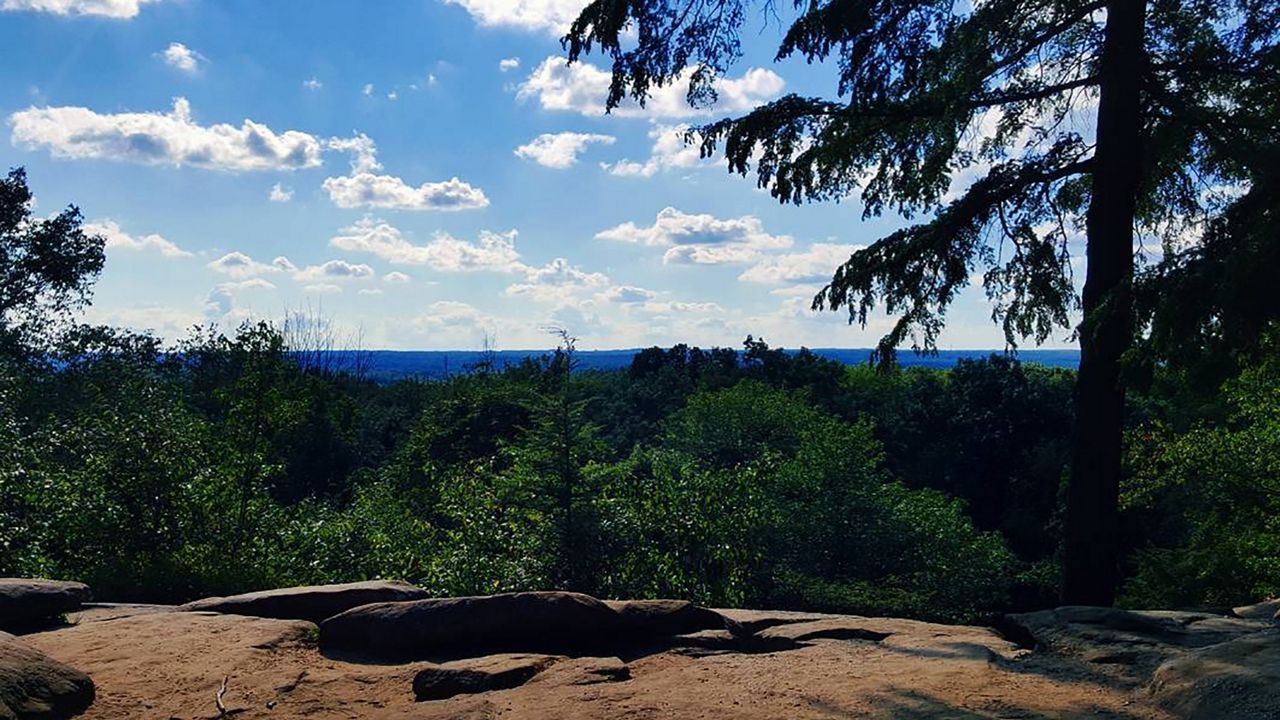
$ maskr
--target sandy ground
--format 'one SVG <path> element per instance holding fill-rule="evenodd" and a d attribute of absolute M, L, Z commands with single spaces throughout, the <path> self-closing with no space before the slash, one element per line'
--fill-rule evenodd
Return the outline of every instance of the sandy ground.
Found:
<path fill-rule="evenodd" d="M 739 619 L 785 623 L 761 630 L 761 637 L 799 642 L 796 648 L 771 652 L 713 652 L 685 649 L 637 652 L 620 657 L 630 667 L 630 680 L 606 681 L 590 670 L 600 659 L 565 657 L 519 688 L 415 703 L 411 684 L 416 673 L 431 664 L 380 665 L 327 657 L 314 646 L 315 626 L 308 623 L 197 613 L 113 608 L 82 613 L 73 626 L 24 637 L 25 641 L 91 675 L 98 686 L 97 700 L 85 719 L 218 718 L 215 695 L 226 677 L 226 715 L 241 718 L 516 718 L 533 720 L 572 718 L 761 720 L 765 718 L 1167 718 L 1147 700 L 1146 691 L 1099 667 L 1021 650 L 986 629 L 880 619 L 833 616 L 817 618 L 739 613 Z"/>

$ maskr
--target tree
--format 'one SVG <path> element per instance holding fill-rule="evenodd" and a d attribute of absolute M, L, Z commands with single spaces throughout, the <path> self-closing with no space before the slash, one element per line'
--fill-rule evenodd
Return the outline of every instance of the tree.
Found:
<path fill-rule="evenodd" d="M 855 323 L 882 306 L 899 320 L 878 345 L 877 359 L 892 364 L 894 349 L 910 340 L 914 350 L 933 350 L 950 303 L 978 269 L 1010 347 L 1026 337 L 1041 343 L 1080 310 L 1076 419 L 1063 557 L 1062 596 L 1066 602 L 1110 605 L 1117 585 L 1117 508 L 1125 395 L 1123 361 L 1143 323 L 1135 322 L 1133 280 L 1142 240 L 1157 239 L 1170 254 L 1275 166 L 1280 73 L 1277 69 L 1280 3 L 1275 0 L 891 0 L 797 0 L 776 59 L 799 55 L 811 63 L 835 59 L 839 79 L 833 99 L 787 95 L 739 117 L 712 122 L 689 132 L 707 157 L 723 150 L 730 172 L 751 174 L 781 202 L 822 201 L 860 193 L 866 217 L 892 209 L 908 217 L 931 211 L 933 218 L 892 234 L 851 256 L 814 300 L 814 308 L 846 309 Z M 629 98 L 643 103 L 654 87 L 687 80 L 689 102 L 705 107 L 715 100 L 715 79 L 743 54 L 740 38 L 752 0 L 594 0 L 584 9 L 564 40 L 571 63 L 597 46 L 613 58 L 610 110 Z M 1070 240 L 1083 229 L 1087 272 L 1079 298 L 1072 278 Z M 982 175 L 953 201 L 943 202 L 961 171 Z M 762 0 L 769 17 L 781 19 L 785 4 Z M 975 129 L 982 140 L 965 142 Z"/>
<path fill-rule="evenodd" d="M 88 301 L 92 284 L 102 269 L 105 259 L 103 238 L 83 232 L 81 214 L 74 205 L 47 219 L 32 219 L 33 196 L 27 184 L 25 171 L 20 168 L 10 171 L 6 178 L 0 181 L 0 348 L 9 354 L 25 347 Z"/>

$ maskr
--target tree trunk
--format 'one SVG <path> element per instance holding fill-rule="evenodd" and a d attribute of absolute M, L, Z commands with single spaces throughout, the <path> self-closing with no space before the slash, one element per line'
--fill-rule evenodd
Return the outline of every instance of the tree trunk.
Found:
<path fill-rule="evenodd" d="M 1076 390 L 1076 419 L 1063 554 L 1062 601 L 1066 604 L 1109 606 L 1114 603 L 1118 578 L 1118 502 L 1122 463 L 1122 442 L 1125 394 L 1121 378 L 1121 357 L 1131 346 L 1133 326 L 1132 292 L 1135 205 L 1142 175 L 1142 119 L 1140 92 L 1145 55 L 1143 45 L 1146 0 L 1116 0 L 1108 4 L 1104 46 L 1100 66 L 1100 95 L 1091 201 L 1087 214 L 1087 271 L 1083 294 L 1083 319 L 1080 329 L 1081 358 Z"/>

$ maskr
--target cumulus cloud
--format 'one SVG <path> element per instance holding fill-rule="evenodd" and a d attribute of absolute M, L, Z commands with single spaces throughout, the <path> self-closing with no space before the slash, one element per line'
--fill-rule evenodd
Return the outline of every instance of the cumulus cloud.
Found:
<path fill-rule="evenodd" d="M 410 276 L 402 272 L 397 271 L 393 271 L 384 275 L 383 278 L 384 282 L 393 283 L 406 283 L 410 281 Z"/>
<path fill-rule="evenodd" d="M 654 299 L 658 294 L 646 289 L 632 286 L 616 286 L 609 289 L 602 294 L 603 298 L 610 302 L 622 304 L 632 304 L 643 303 Z"/>
<path fill-rule="evenodd" d="M 141 236 L 133 236 L 124 231 L 117 222 L 110 220 L 104 220 L 85 224 L 84 231 L 88 234 L 104 236 L 107 251 L 116 250 L 139 251 L 153 250 L 166 257 L 190 257 L 191 253 L 180 248 L 172 242 L 158 234 L 152 234 Z"/>
<path fill-rule="evenodd" d="M 317 138 L 307 133 L 291 130 L 278 133 L 263 125 L 247 119 L 238 127 L 228 124 L 201 125 L 193 121 L 190 104 L 185 98 L 176 98 L 171 112 L 135 112 L 100 114 L 84 107 L 34 107 L 10 114 L 11 143 L 30 150 L 46 148 L 53 157 L 72 159 L 103 159 L 155 165 L 187 166 L 224 171 L 296 170 L 320 165 L 322 144 Z"/>
<path fill-rule="evenodd" d="M 511 57 L 500 60 L 499 65 L 500 72 L 507 72 L 518 69 L 520 66 L 520 59 L 517 57 Z"/>
<path fill-rule="evenodd" d="M 180 71 L 190 74 L 197 72 L 200 66 L 206 59 L 197 52 L 192 50 L 182 43 L 172 42 L 163 52 L 159 54 L 166 64 Z"/>
<path fill-rule="evenodd" d="M 270 189 L 269 196 L 270 201 L 278 203 L 288 203 L 294 198 L 294 190 L 291 188 L 287 188 L 278 182 Z"/>
<path fill-rule="evenodd" d="M 770 284 L 807 284 L 824 283 L 830 280 L 835 269 L 848 260 L 851 255 L 863 246 L 828 243 L 815 243 L 803 252 L 777 255 L 765 258 L 743 272 L 739 277 L 741 281 Z"/>
<path fill-rule="evenodd" d="M 311 284 L 304 286 L 303 291 L 315 294 L 336 294 L 342 292 L 342 288 L 338 285 L 325 283 L 319 283 L 317 284 Z"/>
<path fill-rule="evenodd" d="M 270 263 L 262 263 L 239 251 L 232 251 L 207 264 L 207 267 L 217 272 L 228 275 L 234 278 L 247 278 L 255 276 L 286 271 L 293 272 L 298 269 L 285 257 L 281 256 L 276 258 Z"/>
<path fill-rule="evenodd" d="M 332 247 L 350 251 L 366 252 L 394 264 L 426 266 L 441 272 L 462 272 L 485 271 L 505 273 L 518 273 L 527 270 L 515 248 L 517 233 L 513 230 L 507 233 L 481 232 L 478 241 L 472 242 L 455 238 L 445 233 L 437 233 L 426 245 L 417 245 L 405 238 L 399 229 L 384 221 L 366 218 L 345 229 L 329 241 Z"/>
<path fill-rule="evenodd" d="M 596 239 L 640 244 L 668 248 L 664 256 L 664 264 L 732 264 L 750 262 L 761 257 L 762 251 L 789 248 L 795 241 L 788 235 L 773 235 L 765 231 L 760 220 L 750 215 L 732 219 L 720 219 L 708 214 L 688 214 L 668 206 L 658 214 L 653 225 L 644 228 L 628 222 L 597 234 Z"/>
<path fill-rule="evenodd" d="M 635 177 L 650 177 L 660 171 L 676 168 L 692 168 L 702 163 L 700 148 L 695 144 L 687 144 L 684 139 L 690 126 L 682 125 L 657 125 L 650 131 L 649 136 L 653 141 L 650 158 L 642 163 L 624 159 L 614 163 L 601 163 L 601 167 L 613 175 Z"/>
<path fill-rule="evenodd" d="M 302 82 L 303 87 L 312 91 L 318 91 L 324 87 L 323 83 L 316 76 Z"/>
<path fill-rule="evenodd" d="M 415 187 L 410 185 L 398 177 L 368 173 L 359 173 L 349 176 L 327 178 L 322 185 L 334 204 L 342 208 L 369 208 L 411 210 L 437 210 L 446 211 L 485 208 L 490 203 L 483 191 L 455 177 L 442 182 L 427 182 Z"/>
<path fill-rule="evenodd" d="M 129 19 L 138 16 L 142 5 L 160 1 L 158 0 L 0 0 L 0 10 L 9 11 L 36 11 L 68 16 L 94 16 L 118 19 Z"/>
<path fill-rule="evenodd" d="M 366 288 L 358 291 L 358 295 L 383 295 L 383 290 L 379 288 Z"/>
<path fill-rule="evenodd" d="M 602 273 L 585 271 L 571 264 L 565 258 L 557 258 L 541 267 L 526 267 L 526 282 L 510 285 L 505 292 L 508 296 L 525 298 L 539 302 L 552 302 L 562 304 L 570 302 L 582 293 L 608 284 L 609 278 Z"/>
<path fill-rule="evenodd" d="M 751 109 L 778 96 L 786 83 L 773 71 L 763 68 L 752 68 L 739 78 L 721 78 L 715 84 L 717 100 L 713 108 L 694 108 L 685 99 L 691 70 L 685 70 L 671 84 L 655 89 L 643 108 L 628 100 L 613 110 L 613 114 L 624 117 L 681 118 L 705 116 L 709 114 L 738 112 Z M 604 114 L 611 76 L 609 71 L 585 62 L 567 63 L 563 57 L 549 56 L 517 87 L 517 97 L 523 100 L 534 99 L 544 110 L 569 111 L 588 116 L 598 116 Z"/>
<path fill-rule="evenodd" d="M 367 264 L 353 264 L 341 259 L 334 259 L 321 264 L 298 269 L 291 273 L 294 279 L 303 282 L 325 280 L 341 280 L 366 279 L 374 276 L 376 272 Z"/>
<path fill-rule="evenodd" d="M 398 177 L 378 173 L 383 168 L 377 157 L 376 146 L 371 139 L 361 133 L 351 138 L 333 138 L 324 143 L 327 148 L 351 153 L 351 175 L 327 178 L 321 185 L 334 204 L 342 208 L 377 208 L 381 209 L 450 211 L 482 208 L 488 206 L 489 200 L 482 190 L 454 177 L 446 181 L 425 183 L 415 187 Z"/>
<path fill-rule="evenodd" d="M 506 27 L 529 31 L 545 32 L 557 35 L 563 34 L 589 0 L 445 0 L 449 4 L 461 6 L 483 27 Z"/>
<path fill-rule="evenodd" d="M 546 167 L 557 169 L 567 169 L 576 163 L 579 155 L 585 151 L 590 144 L 612 145 L 616 139 L 611 135 L 568 132 L 542 134 L 530 142 L 517 148 L 514 153 L 519 157 L 531 160 Z"/>

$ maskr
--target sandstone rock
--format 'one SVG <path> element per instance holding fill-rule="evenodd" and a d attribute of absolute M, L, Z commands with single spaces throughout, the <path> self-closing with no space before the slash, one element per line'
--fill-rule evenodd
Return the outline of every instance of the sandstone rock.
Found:
<path fill-rule="evenodd" d="M 636 638 L 656 639 L 699 632 L 703 630 L 721 630 L 729 627 L 729 620 L 719 613 L 683 600 L 635 600 L 631 601 L 605 601 L 606 605 L 621 616 L 623 631 Z"/>
<path fill-rule="evenodd" d="M 87 675 L 55 660 L 9 635 L 0 632 L 0 720 L 28 720 L 69 718 L 86 710 L 93 702 L 95 695 L 94 683 Z"/>
<path fill-rule="evenodd" d="M 526 592 L 477 597 L 446 598 L 365 605 L 330 618 L 321 624 L 320 641 L 322 648 L 362 653 L 378 657 L 447 657 L 465 653 L 470 657 L 489 652 L 575 652 L 604 646 L 618 638 L 623 626 L 620 616 L 601 601 L 575 592 Z"/>
<path fill-rule="evenodd" d="M 472 694 L 509 689 L 522 685 L 559 659 L 555 656 L 535 655 L 500 655 L 482 658 L 478 661 L 464 661 L 429 667 L 421 670 L 414 676 L 413 689 L 416 700 L 421 701 L 441 700 L 464 694 Z"/>
<path fill-rule="evenodd" d="M 1123 646 L 1152 649 L 1162 646 L 1181 648 L 1197 648 L 1227 641 L 1269 627 L 1267 623 L 1206 613 L 1171 611 L 1132 611 L 1113 608 L 1066 606 L 1058 609 L 1006 616 L 1006 631 L 1012 634 L 1025 634 L 1024 642 L 1029 639 L 1042 646 L 1063 650 L 1082 647 Z"/>
<path fill-rule="evenodd" d="M 408 601 L 426 598 L 430 593 L 415 586 L 400 582 L 370 581 L 354 583 L 288 588 L 255 592 L 235 596 L 206 598 L 178 607 L 182 611 L 202 611 L 267 618 L 303 620 L 316 623 L 353 608 L 373 603 Z"/>
<path fill-rule="evenodd" d="M 54 618 L 65 613 L 74 611 L 92 598 L 88 586 L 80 583 L 40 579 L 0 578 L 0 628 L 10 629 Z"/>
<path fill-rule="evenodd" d="M 1156 701 L 1178 717 L 1190 720 L 1262 720 L 1280 717 L 1280 631 L 1270 630 L 1252 634 L 1230 641 L 1177 655 L 1158 667 L 1150 684 L 1150 689 Z"/>
<path fill-rule="evenodd" d="M 1280 599 L 1271 599 L 1251 605 L 1233 608 L 1233 614 L 1237 617 L 1246 619 L 1261 620 L 1280 620 Z"/>

